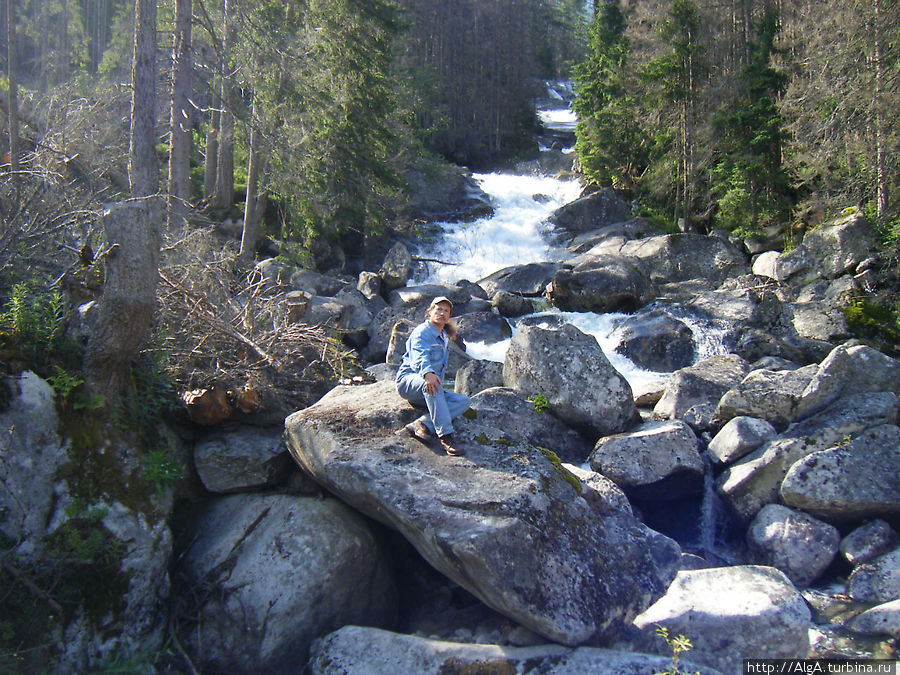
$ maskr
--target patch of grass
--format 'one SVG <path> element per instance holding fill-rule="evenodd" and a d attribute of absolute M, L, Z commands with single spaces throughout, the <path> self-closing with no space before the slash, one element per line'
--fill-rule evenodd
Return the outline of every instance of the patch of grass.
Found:
<path fill-rule="evenodd" d="M 865 299 L 855 299 L 843 311 L 849 328 L 860 338 L 873 341 L 877 348 L 892 355 L 900 354 L 900 312 L 874 304 Z"/>
<path fill-rule="evenodd" d="M 550 410 L 551 406 L 550 401 L 544 394 L 540 393 L 528 399 L 533 405 L 536 413 L 541 414 Z"/>

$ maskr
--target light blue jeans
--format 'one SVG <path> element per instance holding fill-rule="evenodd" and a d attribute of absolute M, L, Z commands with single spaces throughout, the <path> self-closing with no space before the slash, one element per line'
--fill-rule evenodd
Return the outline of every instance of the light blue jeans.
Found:
<path fill-rule="evenodd" d="M 397 382 L 398 393 L 415 406 L 425 406 L 429 412 L 419 418 L 431 433 L 441 436 L 453 433 L 452 420 L 467 410 L 470 406 L 470 398 L 466 395 L 445 391 L 441 385 L 440 391 L 433 397 L 425 392 L 425 378 L 417 374 L 407 374 Z"/>

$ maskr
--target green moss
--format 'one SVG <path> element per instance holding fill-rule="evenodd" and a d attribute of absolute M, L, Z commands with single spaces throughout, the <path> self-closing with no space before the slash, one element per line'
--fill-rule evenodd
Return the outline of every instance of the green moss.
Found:
<path fill-rule="evenodd" d="M 515 441 L 506 438 L 492 439 L 488 438 L 484 432 L 483 432 L 474 439 L 481 445 L 505 446 L 509 447 L 515 445 Z"/>
<path fill-rule="evenodd" d="M 859 337 L 876 342 L 876 347 L 882 350 L 895 355 L 900 351 L 900 312 L 895 311 L 872 303 L 864 299 L 858 299 L 851 302 L 843 311 L 849 328 Z"/>
<path fill-rule="evenodd" d="M 544 456 L 553 466 L 555 470 L 561 473 L 563 479 L 567 481 L 579 495 L 582 493 L 582 483 L 578 478 L 563 466 L 560 458 L 553 452 L 540 446 L 539 449 Z"/>
<path fill-rule="evenodd" d="M 473 421 L 477 419 L 477 412 L 474 408 L 470 408 L 463 412 L 461 416 L 470 421 Z"/>

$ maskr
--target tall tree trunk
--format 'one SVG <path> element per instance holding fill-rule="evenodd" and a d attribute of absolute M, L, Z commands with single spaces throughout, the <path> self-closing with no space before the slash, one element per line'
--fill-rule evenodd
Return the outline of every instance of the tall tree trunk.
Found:
<path fill-rule="evenodd" d="M 189 208 L 190 186 L 191 121 L 189 96 L 191 87 L 191 42 L 192 0 L 175 0 L 175 27 L 173 40 L 170 121 L 170 147 L 168 173 L 167 216 L 167 226 L 170 230 L 184 224 Z"/>
<path fill-rule="evenodd" d="M 117 400 L 125 393 L 130 365 L 140 347 L 149 336 L 155 307 L 159 257 L 158 210 L 155 206 L 158 178 L 155 152 L 156 48 L 157 0 L 136 0 L 132 76 L 132 96 L 129 156 L 129 182 L 135 199 L 112 207 L 105 215 L 103 223 L 107 243 L 115 249 L 107 258 L 107 279 L 99 304 L 97 321 L 88 343 L 85 359 L 86 381 L 92 392 L 104 395 L 110 403 Z"/>
<path fill-rule="evenodd" d="M 16 173 L 20 168 L 20 160 L 18 110 L 17 62 L 16 9 L 16 0 L 7 0 L 7 12 L 6 19 L 8 55 L 8 80 L 9 96 L 8 119 L 9 149 L 9 158 L 12 180 L 16 183 Z"/>
<path fill-rule="evenodd" d="M 61 0 L 60 40 L 59 42 L 58 71 L 56 77 L 57 82 L 65 80 L 68 76 L 69 72 L 69 46 L 68 31 L 69 19 L 68 0 Z"/>
<path fill-rule="evenodd" d="M 39 66 L 39 84 L 38 82 L 39 93 L 46 94 L 48 84 L 49 68 L 48 57 L 49 49 L 47 36 L 49 35 L 48 6 L 50 2 L 41 2 L 39 7 L 38 22 L 38 34 L 45 37 L 39 41 L 38 68 Z"/>
<path fill-rule="evenodd" d="M 205 143 L 206 152 L 204 168 L 204 195 L 209 198 L 212 198 L 215 192 L 218 160 L 218 150 L 219 128 L 220 118 L 217 98 L 214 94 L 210 112 L 210 114 Z"/>
<path fill-rule="evenodd" d="M 234 121 L 233 108 L 234 74 L 231 62 L 231 55 L 234 33 L 232 18 L 233 0 L 224 0 L 223 9 L 223 34 L 222 55 L 224 72 L 221 80 L 220 103 L 221 103 L 215 197 L 213 201 L 216 207 L 229 210 L 234 200 L 234 188 L 233 184 L 234 168 Z"/>
<path fill-rule="evenodd" d="M 874 28 L 873 32 L 875 56 L 874 60 L 875 74 L 875 86 L 873 103 L 876 146 L 876 206 L 878 218 L 885 214 L 887 207 L 887 181 L 885 167 L 885 150 L 884 146 L 886 134 L 882 102 L 884 90 L 883 85 L 882 29 L 881 12 L 881 0 L 874 0 Z"/>
<path fill-rule="evenodd" d="M 255 254 L 260 232 L 261 210 L 259 206 L 259 182 L 265 160 L 262 150 L 263 140 L 256 114 L 257 110 L 257 103 L 254 99 L 249 144 L 249 153 L 247 183 L 243 228 L 239 255 L 239 259 L 242 265 L 249 266 L 252 262 Z"/>

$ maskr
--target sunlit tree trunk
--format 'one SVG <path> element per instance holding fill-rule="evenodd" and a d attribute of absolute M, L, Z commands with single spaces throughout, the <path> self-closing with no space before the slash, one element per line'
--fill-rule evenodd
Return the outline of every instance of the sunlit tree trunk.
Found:
<path fill-rule="evenodd" d="M 108 256 L 106 281 L 98 306 L 97 322 L 89 340 L 85 357 L 86 381 L 92 392 L 106 397 L 108 404 L 116 401 L 125 393 L 131 363 L 150 333 L 155 307 L 159 257 L 159 210 L 155 206 L 158 178 L 156 155 L 155 111 L 156 91 L 156 0 L 136 0 L 132 78 L 132 96 L 129 153 L 129 181 L 134 199 L 114 206 L 105 214 L 103 222 L 105 237 L 112 250 Z"/>
<path fill-rule="evenodd" d="M 192 0 L 175 0 L 175 28 L 173 40 L 170 121 L 170 148 L 168 172 L 167 219 L 167 226 L 170 230 L 183 224 L 189 209 L 190 189 L 191 118 L 189 97 L 191 86 L 191 34 Z"/>
<path fill-rule="evenodd" d="M 227 209 L 232 206 L 234 199 L 234 126 L 233 103 L 235 74 L 232 64 L 232 48 L 234 37 L 234 30 L 232 18 L 233 0 L 224 0 L 223 9 L 223 33 L 222 44 L 223 74 L 221 79 L 218 148 L 218 152 L 214 204 L 218 208 Z"/>
<path fill-rule="evenodd" d="M 7 58 L 8 68 L 7 72 L 9 93 L 8 120 L 9 150 L 9 159 L 10 167 L 14 182 L 16 173 L 20 168 L 20 160 L 18 110 L 17 59 L 16 12 L 16 0 L 7 0 L 6 26 L 8 39 L 7 44 L 8 49 Z"/>
<path fill-rule="evenodd" d="M 247 175 L 247 184 L 243 226 L 239 257 L 242 264 L 247 265 L 252 264 L 260 234 L 260 225 L 261 215 L 259 185 L 260 178 L 264 164 L 263 139 L 257 117 L 257 101 L 254 100 L 249 143 L 249 155 Z"/>
<path fill-rule="evenodd" d="M 875 85 L 873 102 L 876 145 L 876 202 L 877 214 L 880 218 L 887 211 L 887 192 L 885 162 L 885 127 L 883 105 L 883 97 L 884 67 L 882 53 L 882 33 L 881 0 L 874 0 L 874 24 L 873 28 L 874 48 Z"/>

